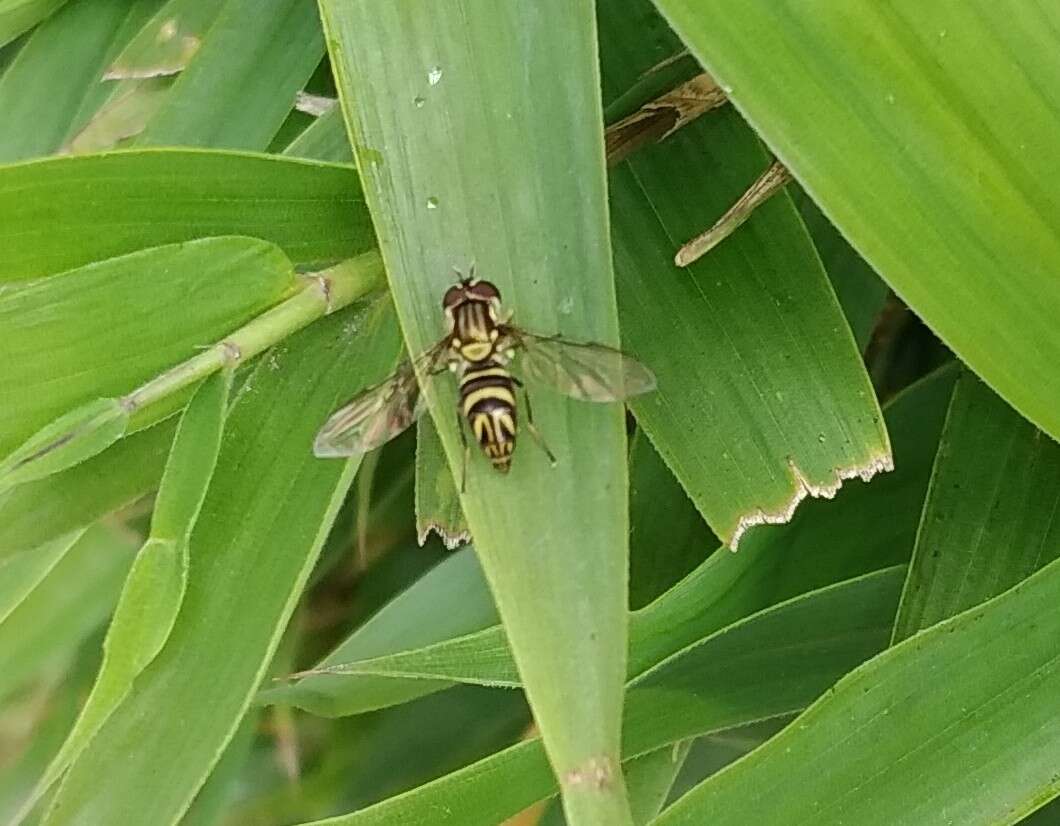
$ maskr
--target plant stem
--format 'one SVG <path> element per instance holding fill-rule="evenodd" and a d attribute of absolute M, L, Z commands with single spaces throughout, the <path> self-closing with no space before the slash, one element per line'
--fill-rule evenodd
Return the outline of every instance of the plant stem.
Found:
<path fill-rule="evenodd" d="M 378 252 L 373 251 L 343 262 L 329 269 L 302 277 L 304 283 L 295 294 L 197 355 L 161 374 L 122 398 L 121 403 L 130 414 L 158 402 L 226 367 L 232 367 L 259 354 L 314 321 L 344 307 L 383 284 L 383 264 Z"/>

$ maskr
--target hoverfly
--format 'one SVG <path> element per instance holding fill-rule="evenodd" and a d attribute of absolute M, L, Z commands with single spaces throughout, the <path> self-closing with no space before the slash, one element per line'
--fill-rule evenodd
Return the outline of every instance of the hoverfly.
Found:
<path fill-rule="evenodd" d="M 517 352 L 525 375 L 575 399 L 594 402 L 615 402 L 655 389 L 655 379 L 650 370 L 630 356 L 602 344 L 577 342 L 554 336 L 532 334 L 510 323 L 511 313 L 503 311 L 499 289 L 490 282 L 474 278 L 473 266 L 469 275 L 447 290 L 441 302 L 449 332 L 417 359 L 406 359 L 387 379 L 361 392 L 329 418 L 316 437 L 313 453 L 320 457 L 342 457 L 361 454 L 379 447 L 411 426 L 426 408 L 416 375 L 430 376 L 450 369 L 459 381 L 459 413 L 495 470 L 507 474 L 512 460 L 518 427 L 516 388 L 523 388 L 528 431 L 555 464 L 555 459 L 534 427 L 531 408 L 522 383 L 508 368 Z M 464 447 L 464 480 L 470 447 L 461 423 L 460 432 Z"/>

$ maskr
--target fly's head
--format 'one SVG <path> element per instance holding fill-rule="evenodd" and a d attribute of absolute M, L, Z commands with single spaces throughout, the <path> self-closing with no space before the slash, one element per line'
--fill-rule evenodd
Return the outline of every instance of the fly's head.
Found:
<path fill-rule="evenodd" d="M 456 316 L 460 308 L 470 303 L 474 303 L 484 305 L 492 322 L 496 324 L 503 323 L 502 318 L 503 314 L 500 291 L 492 282 L 476 278 L 473 265 L 467 277 L 461 277 L 460 281 L 449 288 L 445 293 L 442 300 L 442 307 L 448 320 L 452 321 Z"/>

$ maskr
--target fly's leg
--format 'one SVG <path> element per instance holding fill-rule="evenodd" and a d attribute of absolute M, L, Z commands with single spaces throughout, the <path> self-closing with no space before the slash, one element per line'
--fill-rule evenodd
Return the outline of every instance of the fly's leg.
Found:
<path fill-rule="evenodd" d="M 548 447 L 541 434 L 534 423 L 531 403 L 528 394 L 524 385 L 521 381 L 513 376 L 512 382 L 522 389 L 523 393 L 526 412 L 527 426 L 528 431 L 538 445 L 548 457 L 552 466 L 555 467 L 557 463 L 556 457 Z"/>

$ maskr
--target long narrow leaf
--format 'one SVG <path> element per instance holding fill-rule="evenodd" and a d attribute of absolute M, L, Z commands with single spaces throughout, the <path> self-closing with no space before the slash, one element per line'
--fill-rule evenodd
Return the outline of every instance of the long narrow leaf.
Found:
<path fill-rule="evenodd" d="M 122 590 L 104 645 L 104 657 L 97 679 L 68 738 L 42 777 L 26 806 L 32 806 L 64 772 L 127 695 L 134 680 L 160 651 L 176 620 L 187 585 L 189 561 L 188 542 L 215 467 L 232 378 L 230 370 L 208 378 L 190 402 L 178 428 L 157 498 L 148 541 L 140 548 Z"/>
<path fill-rule="evenodd" d="M 68 0 L 0 0 L 0 46 L 5 45 L 61 7 Z"/>
<path fill-rule="evenodd" d="M 44 821 L 45 825 L 142 822 L 161 825 L 177 823 L 237 728 L 264 673 L 350 481 L 355 465 L 317 460 L 311 453 L 312 438 L 321 421 L 343 396 L 375 379 L 393 363 L 398 345 L 389 306 L 384 300 L 345 311 L 296 335 L 275 354 L 275 362 L 263 361 L 244 387 L 229 418 L 216 472 L 190 543 L 194 558 L 182 610 L 163 650 L 139 677 L 132 692 L 71 767 Z"/>
<path fill-rule="evenodd" d="M 842 674 L 886 646 L 904 570 L 891 569 L 798 598 L 743 621 L 684 650 L 629 692 L 624 739 L 626 757 L 644 754 L 697 735 L 797 710 L 808 704 Z M 490 826 L 557 792 L 556 779 L 549 774 L 539 739 L 522 743 L 436 781 L 361 811 L 319 822 L 319 826 L 368 826 L 427 822 L 441 826 Z"/>
<path fill-rule="evenodd" d="M 497 614 L 483 574 L 472 548 L 467 547 L 449 557 L 394 599 L 351 635 L 320 663 L 318 668 L 404 651 L 472 633 L 496 623 Z M 352 691 L 347 679 L 337 675 L 319 674 L 304 677 L 294 684 L 275 687 L 262 693 L 260 700 L 267 703 L 290 703 L 320 715 L 337 716 L 359 713 L 405 701 L 449 686 L 449 681 L 437 681 L 427 684 L 381 677 L 367 677 Z"/>
<path fill-rule="evenodd" d="M 62 666 L 75 652 L 78 645 L 103 622 L 113 608 L 135 550 L 135 541 L 111 529 L 95 526 L 88 530 L 8 616 L 0 625 L 0 662 L 5 663 L 0 678 L 0 701 L 47 667 Z"/>
<path fill-rule="evenodd" d="M 1016 413 L 972 374 L 963 374 L 956 385 L 921 522 L 912 563 L 894 633 L 896 641 L 999 594 L 1060 555 L 1060 446 Z"/>
<path fill-rule="evenodd" d="M 374 247 L 374 238 L 355 171 L 348 167 L 229 152 L 153 149 L 0 166 L 0 283 L 53 274 L 141 249 L 210 236 L 248 235 L 276 243 L 296 265 L 331 263 Z"/>
<path fill-rule="evenodd" d="M 783 0 L 766 4 L 729 0 L 655 0 L 685 41 L 826 214 L 881 276 L 968 364 L 1018 410 L 1052 436 L 1060 439 L 1060 340 L 1055 331 L 1060 312 L 1060 201 L 1050 185 L 1060 162 L 1060 85 L 1036 81 L 1059 76 L 1060 63 L 1053 33 L 1060 24 L 1060 7 L 1050 3 L 998 4 L 985 0 L 924 4 L 915 0 L 854 0 L 838 11 L 819 1 Z"/>
<path fill-rule="evenodd" d="M 31 551 L 65 533 L 85 527 L 105 515 L 131 503 L 154 488 L 160 479 L 165 458 L 174 435 L 174 422 L 168 421 L 127 437 L 97 456 L 59 473 L 34 482 L 26 483 L 0 496 L 0 560 L 23 551 Z"/>
<path fill-rule="evenodd" d="M 902 642 L 849 675 L 769 743 L 697 787 L 655 821 L 660 826 L 762 822 L 842 824 L 978 824 L 1013 823 L 1060 792 L 1055 766 L 1060 759 L 1060 720 L 1055 713 L 1060 681 L 1057 641 L 1060 637 L 1060 562 L 1055 562 L 1001 596 Z"/>
<path fill-rule="evenodd" d="M 866 479 L 892 467 L 890 447 L 871 385 L 824 271 L 790 201 L 782 195 L 757 211 L 733 238 L 693 266 L 680 270 L 672 263 L 676 242 L 711 224 L 769 164 L 753 133 L 734 111 L 727 109 L 704 116 L 656 146 L 646 147 L 611 173 L 612 222 L 624 344 L 657 372 L 659 392 L 633 402 L 634 414 L 717 535 L 734 548 L 748 527 L 790 520 L 798 503 L 807 496 L 832 497 L 846 478 Z M 600 3 L 603 31 L 641 28 L 645 3 L 615 2 Z M 604 73 L 617 61 L 622 72 L 632 59 L 648 70 L 655 61 L 655 42 L 643 39 L 637 51 L 603 52 Z"/>
<path fill-rule="evenodd" d="M 137 145 L 176 145 L 265 150 L 294 104 L 295 93 L 302 88 L 323 56 L 324 46 L 318 13 L 313 3 L 302 0 L 280 0 L 263 5 L 257 0 L 227 0 L 194 56 L 169 91 L 164 102 L 137 140 Z"/>
<path fill-rule="evenodd" d="M 60 149 L 78 124 L 79 113 L 88 101 L 95 98 L 103 69 L 115 46 L 120 46 L 132 35 L 159 0 L 137 0 L 128 4 L 111 0 L 80 0 L 61 9 L 33 33 L 10 67 L 0 78 L 0 112 L 4 112 L 4 127 L 0 132 L 0 162 L 9 162 L 50 154 Z"/>
<path fill-rule="evenodd" d="M 6 401 L 0 414 L 0 455 L 7 454 L 41 427 L 93 397 L 125 395 L 156 374 L 196 354 L 203 345 L 210 345 L 291 293 L 295 286 L 294 274 L 286 257 L 271 244 L 247 238 L 208 239 L 148 250 L 7 289 L 0 297 L 0 393 Z M 122 430 L 130 411 L 115 399 L 89 403 L 51 435 L 45 433 L 21 451 L 29 456 L 48 446 L 48 439 L 69 432 L 88 439 L 94 426 L 101 429 L 117 417 Z"/>
<path fill-rule="evenodd" d="M 540 332 L 617 345 L 618 329 L 606 215 L 607 211 L 594 12 L 588 1 L 549 0 L 532 6 L 470 3 L 458 0 L 426 4 L 321 1 L 330 55 L 409 351 L 418 355 L 445 332 L 439 304 L 457 266 L 465 271 L 476 261 L 478 274 L 496 283 L 521 325 Z M 537 425 L 559 459 L 555 469 L 527 436 L 507 477 L 493 472 L 480 454 L 471 456 L 463 508 L 515 652 L 534 712 L 565 790 L 565 806 L 574 824 L 629 822 L 617 761 L 626 647 L 627 485 L 622 412 L 617 405 L 590 405 L 563 400 L 529 381 Z M 427 400 L 452 469 L 462 469 L 464 452 L 457 429 L 455 388 L 440 380 L 427 389 Z"/>

